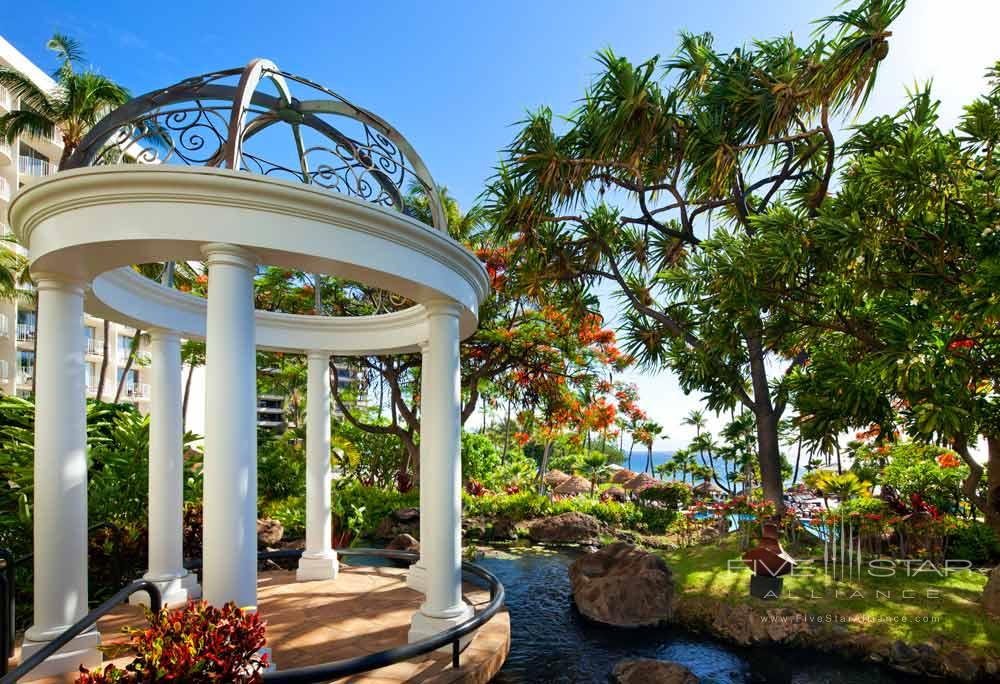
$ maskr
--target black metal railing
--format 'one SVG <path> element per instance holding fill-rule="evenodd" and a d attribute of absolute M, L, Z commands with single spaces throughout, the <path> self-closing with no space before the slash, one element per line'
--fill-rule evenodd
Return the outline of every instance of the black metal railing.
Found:
<path fill-rule="evenodd" d="M 487 623 L 504 605 L 505 590 L 497 577 L 482 567 L 462 562 L 463 576 L 471 576 L 483 581 L 490 594 L 490 601 L 467 620 L 454 627 L 425 639 L 371 654 L 304 667 L 265 673 L 264 680 L 273 684 L 309 684 L 329 681 L 373 670 L 411 659 L 447 646 L 451 647 L 453 668 L 460 668 L 461 639 Z M 94 625 L 103 616 L 134 593 L 148 590 L 151 598 L 151 609 L 155 612 L 160 610 L 162 603 L 159 589 L 151 582 L 140 580 L 126 586 L 24 662 L 8 675 L 0 679 L 0 684 L 14 683 L 75 637 Z M 357 548 L 336 549 L 338 556 L 374 557 L 413 562 L 419 559 L 418 553 L 385 549 Z M 300 558 L 304 551 L 299 549 L 258 552 L 258 561 Z M 0 633 L 0 637 L 9 639 L 11 656 L 13 649 L 13 601 L 11 600 L 8 637 Z M 0 598 L 7 577 L 13 578 L 14 562 L 8 562 L 4 578 L 0 583 Z M 184 564 L 186 569 L 193 570 L 201 568 L 203 559 L 187 559 Z M 91 529 L 102 527 L 111 524 L 98 524 Z M 6 557 L 0 554 L 0 561 L 10 557 L 8 552 Z"/>
<path fill-rule="evenodd" d="M 0 679 L 0 684 L 13 684 L 26 675 L 73 639 L 94 626 L 99 619 L 116 608 L 133 594 L 142 591 L 147 592 L 150 597 L 150 609 L 156 613 L 162 608 L 162 598 L 158 587 L 152 582 L 145 580 L 138 580 L 125 586 L 104 602 L 70 627 L 58 637 L 49 642 L 7 675 Z"/>
<path fill-rule="evenodd" d="M 0 644 L 7 644 L 5 657 L 0 658 L 0 676 L 8 672 L 8 659 L 14 656 L 16 625 L 16 569 L 30 564 L 34 556 L 33 552 L 14 559 L 11 550 L 0 548 L 0 561 L 3 565 L 3 573 L 0 577 Z M 103 521 L 88 527 L 88 534 L 104 528 L 110 532 L 116 549 L 112 555 L 113 586 L 120 586 L 124 581 L 120 551 L 122 539 L 122 531 L 120 527 L 111 522 Z"/>

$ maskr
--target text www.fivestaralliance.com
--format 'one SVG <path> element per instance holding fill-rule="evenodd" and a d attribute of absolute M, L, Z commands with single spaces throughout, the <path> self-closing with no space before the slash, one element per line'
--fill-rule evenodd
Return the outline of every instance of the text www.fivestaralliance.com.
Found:
<path fill-rule="evenodd" d="M 935 623 L 940 621 L 940 617 L 935 615 L 843 615 L 832 613 L 825 614 L 761 615 L 759 620 L 763 623 L 778 623 L 782 624 L 793 623 Z"/>

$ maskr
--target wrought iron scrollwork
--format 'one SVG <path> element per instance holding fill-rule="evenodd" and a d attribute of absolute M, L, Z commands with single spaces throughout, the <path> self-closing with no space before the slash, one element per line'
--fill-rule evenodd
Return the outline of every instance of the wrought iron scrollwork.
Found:
<path fill-rule="evenodd" d="M 406 205 L 407 188 L 414 184 L 423 187 L 432 204 L 433 224 L 442 231 L 446 228 L 432 178 L 420 158 L 400 134 L 376 116 L 312 81 L 281 71 L 265 60 L 256 60 L 245 68 L 214 72 L 191 78 L 135 99 L 109 114 L 89 133 L 64 168 L 128 163 L 151 164 L 166 163 L 227 168 L 300 182 L 412 215 Z M 291 144 L 275 145 L 273 136 L 260 134 L 271 128 L 291 129 Z M 292 97 L 290 84 L 309 93 L 314 99 Z M 279 95 L 272 95 L 260 87 L 266 79 L 274 83 Z"/>

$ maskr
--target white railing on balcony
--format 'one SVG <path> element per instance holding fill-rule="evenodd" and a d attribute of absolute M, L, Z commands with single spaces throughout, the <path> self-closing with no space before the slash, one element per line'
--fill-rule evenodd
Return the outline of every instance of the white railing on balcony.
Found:
<path fill-rule="evenodd" d="M 10 186 L 5 177 L 0 176 L 0 200 L 9 200 L 10 196 Z"/>
<path fill-rule="evenodd" d="M 34 340 L 36 332 L 35 324 L 22 323 L 18 323 L 16 327 L 16 337 L 17 341 L 25 341 Z"/>
<path fill-rule="evenodd" d="M 104 352 L 103 347 L 103 340 L 92 338 L 86 338 L 86 353 L 92 355 L 103 356 Z"/>
<path fill-rule="evenodd" d="M 151 356 L 149 352 L 140 350 L 136 352 L 133 365 L 138 366 L 148 366 L 151 360 Z M 127 349 L 119 349 L 117 358 L 119 365 L 123 365 L 127 362 L 131 352 Z"/>
<path fill-rule="evenodd" d="M 17 380 L 17 385 L 31 385 L 33 376 L 33 367 L 22 367 L 18 369 Z"/>
<path fill-rule="evenodd" d="M 18 169 L 21 174 L 25 174 L 33 176 L 49 176 L 52 172 L 52 166 L 48 159 L 42 159 L 25 155 L 19 155 L 18 160 Z"/>
<path fill-rule="evenodd" d="M 148 384 L 134 383 L 127 383 L 125 389 L 125 394 L 127 398 L 135 400 L 138 399 L 145 399 L 149 397 L 150 387 Z"/>
<path fill-rule="evenodd" d="M 8 159 L 11 158 L 11 147 L 8 143 L 0 141 L 0 154 L 7 157 Z"/>
<path fill-rule="evenodd" d="M 9 366 L 8 361 L 4 360 L 0 360 L 0 382 L 6 383 L 9 379 Z"/>
<path fill-rule="evenodd" d="M 0 314 L 0 337 L 5 338 L 9 336 L 9 318 L 4 314 Z"/>
<path fill-rule="evenodd" d="M 10 92 L 4 87 L 0 87 L 0 106 L 9 111 L 13 108 L 13 99 Z"/>

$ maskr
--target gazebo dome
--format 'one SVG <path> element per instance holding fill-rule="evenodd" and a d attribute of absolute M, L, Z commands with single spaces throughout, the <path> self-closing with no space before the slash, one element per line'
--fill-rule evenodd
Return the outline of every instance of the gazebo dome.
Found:
<path fill-rule="evenodd" d="M 90 132 L 61 170 L 115 164 L 130 161 L 141 164 L 172 164 L 224 168 L 301 182 L 411 214 L 405 200 L 408 186 L 421 186 L 428 197 L 433 227 L 446 231 L 447 226 L 434 181 L 424 163 L 406 139 L 386 121 L 315 82 L 280 70 L 272 61 L 256 58 L 244 67 L 207 73 L 137 97 L 108 114 Z"/>

